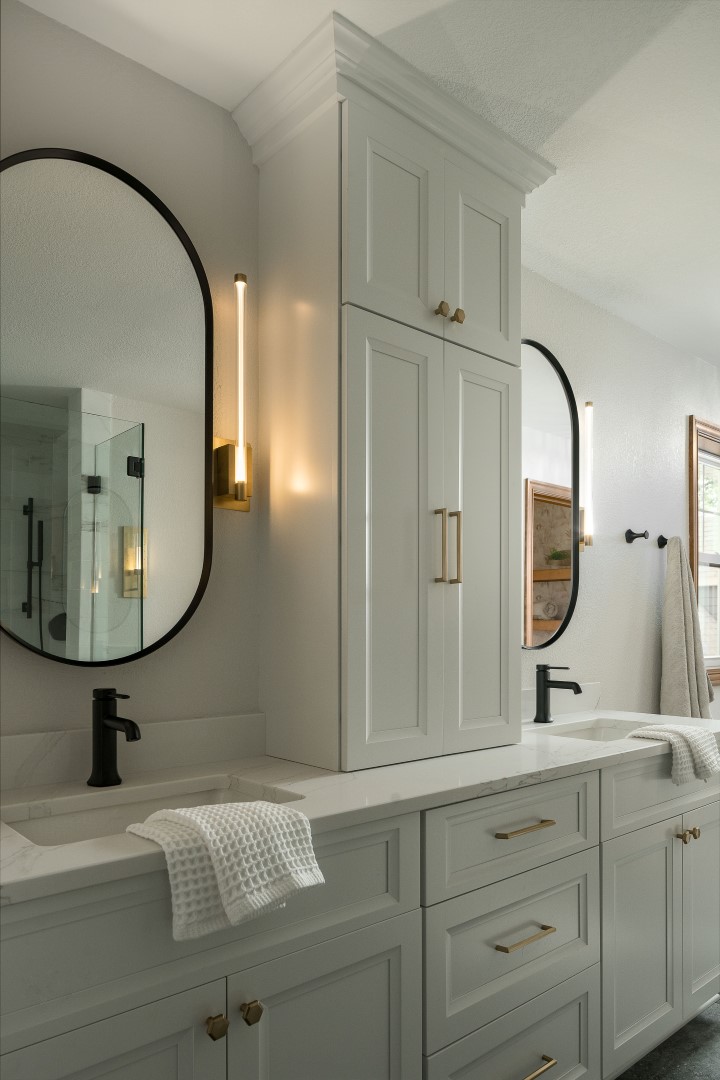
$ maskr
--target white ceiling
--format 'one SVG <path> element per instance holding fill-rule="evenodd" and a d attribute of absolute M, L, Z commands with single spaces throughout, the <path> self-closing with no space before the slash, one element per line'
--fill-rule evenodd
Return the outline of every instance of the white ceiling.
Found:
<path fill-rule="evenodd" d="M 29 5 L 230 110 L 335 8 L 437 81 L 445 89 L 557 166 L 559 174 L 529 196 L 523 222 L 523 262 L 531 269 L 692 354 L 720 364 L 720 0 L 334 0 L 78 0 L 24 0 Z"/>

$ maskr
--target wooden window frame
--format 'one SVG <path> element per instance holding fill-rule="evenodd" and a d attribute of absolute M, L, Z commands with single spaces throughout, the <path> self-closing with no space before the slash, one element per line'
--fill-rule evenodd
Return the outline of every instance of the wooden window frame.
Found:
<path fill-rule="evenodd" d="M 691 415 L 689 426 L 689 558 L 693 579 L 697 590 L 698 584 L 698 563 L 699 555 L 698 532 L 698 471 L 699 449 L 709 449 L 704 443 L 709 444 L 711 454 L 716 452 L 720 459 L 720 426 Z M 707 668 L 711 683 L 716 686 L 720 684 L 720 667 Z"/>

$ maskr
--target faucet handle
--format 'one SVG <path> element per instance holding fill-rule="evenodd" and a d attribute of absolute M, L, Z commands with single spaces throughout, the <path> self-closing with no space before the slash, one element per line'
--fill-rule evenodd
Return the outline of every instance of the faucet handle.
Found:
<path fill-rule="evenodd" d="M 93 690 L 93 698 L 97 700 L 106 700 L 129 699 L 130 695 L 120 693 L 119 694 L 115 688 L 97 688 Z"/>
<path fill-rule="evenodd" d="M 536 665 L 536 670 L 540 671 L 561 670 L 570 670 L 568 666 L 564 666 L 541 664 Z"/>

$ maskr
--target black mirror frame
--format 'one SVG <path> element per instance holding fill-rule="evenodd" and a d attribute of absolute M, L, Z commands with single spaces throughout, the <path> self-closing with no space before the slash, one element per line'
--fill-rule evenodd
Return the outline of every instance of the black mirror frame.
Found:
<path fill-rule="evenodd" d="M 550 639 L 537 645 L 521 645 L 524 650 L 533 651 L 549 647 L 564 633 L 572 617 L 577 601 L 579 585 L 579 559 L 581 547 L 579 491 L 579 422 L 577 406 L 572 388 L 565 372 L 558 360 L 544 345 L 532 339 L 522 338 L 520 344 L 533 347 L 542 354 L 555 371 L 564 391 L 570 416 L 572 443 L 571 459 L 572 525 L 571 591 L 566 613 L 560 625 Z"/>
<path fill-rule="evenodd" d="M 210 575 L 213 544 L 212 491 L 213 387 L 213 311 L 209 282 L 200 258 L 187 233 L 169 208 L 142 182 L 118 166 L 99 157 L 80 151 L 50 147 L 22 151 L 0 160 L 0 173 L 15 165 L 32 160 L 52 158 L 75 161 L 108 173 L 126 184 L 148 201 L 172 229 L 185 250 L 196 274 L 203 301 L 205 324 L 204 347 L 205 359 L 204 484 L 203 526 L 204 532 L 203 563 L 196 592 L 183 615 L 167 633 L 147 647 L 123 657 L 100 661 L 85 661 L 57 656 L 39 649 L 23 640 L 0 624 L 0 630 L 23 647 L 42 657 L 61 663 L 75 666 L 102 668 L 121 665 L 148 655 L 168 643 L 188 622 L 197 609 L 205 592 Z"/>

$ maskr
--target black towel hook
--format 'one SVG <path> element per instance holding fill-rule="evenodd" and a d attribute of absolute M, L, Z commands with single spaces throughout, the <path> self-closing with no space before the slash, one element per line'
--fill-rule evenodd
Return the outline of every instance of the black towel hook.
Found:
<path fill-rule="evenodd" d="M 657 543 L 659 548 L 663 548 L 667 546 L 668 542 L 668 538 L 661 534 L 658 538 Z"/>
<path fill-rule="evenodd" d="M 627 543 L 629 544 L 633 543 L 636 539 L 641 538 L 649 539 L 649 533 L 646 529 L 644 532 L 635 532 L 629 528 L 625 533 L 625 538 Z"/>

